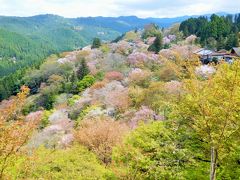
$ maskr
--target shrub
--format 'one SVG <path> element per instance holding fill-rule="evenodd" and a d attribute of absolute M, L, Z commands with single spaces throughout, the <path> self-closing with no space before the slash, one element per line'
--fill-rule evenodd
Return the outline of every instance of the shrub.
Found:
<path fill-rule="evenodd" d="M 121 142 L 123 136 L 128 130 L 127 126 L 126 125 L 108 118 L 104 118 L 106 119 L 93 119 L 85 121 L 82 122 L 80 127 L 77 131 L 75 135 L 76 141 L 85 146 L 90 150 L 97 154 L 100 160 L 106 164 L 110 163 L 111 162 L 111 158 L 112 148 L 116 145 Z"/>
<path fill-rule="evenodd" d="M 97 72 L 95 76 L 94 76 L 97 81 L 102 81 L 104 79 L 105 73 L 102 71 L 98 71 L 100 72 Z"/>
<path fill-rule="evenodd" d="M 72 97 L 68 99 L 68 104 L 69 106 L 73 106 L 76 102 L 78 100 L 81 98 L 79 95 L 73 95 Z"/>
<path fill-rule="evenodd" d="M 90 75 L 86 75 L 88 76 L 85 76 L 82 80 L 77 83 L 78 88 L 80 92 L 81 92 L 87 88 L 94 84 L 95 80 L 94 76 Z"/>

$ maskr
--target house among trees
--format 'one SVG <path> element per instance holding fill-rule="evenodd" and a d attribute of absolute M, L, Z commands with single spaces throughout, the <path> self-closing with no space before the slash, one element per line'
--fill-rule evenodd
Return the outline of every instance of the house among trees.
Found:
<path fill-rule="evenodd" d="M 232 63 L 234 58 L 239 57 L 240 57 L 240 47 L 235 47 L 237 48 L 232 48 L 232 50 L 230 52 L 223 49 L 218 51 L 214 51 L 203 48 L 199 49 L 193 53 L 197 55 L 198 55 L 200 59 L 203 64 L 207 64 L 211 62 L 215 62 L 216 63 L 221 60 L 225 60 L 227 62 Z"/>
<path fill-rule="evenodd" d="M 232 47 L 231 54 L 233 56 L 240 57 L 240 47 L 234 47 L 233 49 Z"/>

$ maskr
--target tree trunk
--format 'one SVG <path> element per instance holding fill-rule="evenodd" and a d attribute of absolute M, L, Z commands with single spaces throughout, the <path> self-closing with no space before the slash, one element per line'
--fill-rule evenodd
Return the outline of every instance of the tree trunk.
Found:
<path fill-rule="evenodd" d="M 210 180 L 216 180 L 216 175 L 217 161 L 217 150 L 213 147 L 211 147 L 211 160 L 210 175 Z"/>

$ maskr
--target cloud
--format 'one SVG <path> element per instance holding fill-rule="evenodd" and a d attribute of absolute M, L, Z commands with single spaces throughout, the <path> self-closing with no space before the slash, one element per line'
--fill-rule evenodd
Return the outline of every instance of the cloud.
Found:
<path fill-rule="evenodd" d="M 49 13 L 50 14 L 55 14 L 67 17 L 94 16 L 117 16 L 136 15 L 140 17 L 170 17 L 187 15 L 200 14 L 211 13 L 223 11 L 231 13 L 235 13 L 240 10 L 237 8 L 240 7 L 240 1 L 236 0 L 196 0 L 192 1 L 186 0 L 176 0 L 172 1 L 166 0 L 20 0 L 0 0 L 0 13 L 3 15 L 30 16 L 30 15 L 43 14 Z"/>

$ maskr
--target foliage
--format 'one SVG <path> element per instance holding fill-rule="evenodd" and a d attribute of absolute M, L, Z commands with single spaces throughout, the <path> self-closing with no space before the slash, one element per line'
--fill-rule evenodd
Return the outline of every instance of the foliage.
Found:
<path fill-rule="evenodd" d="M 77 76 L 79 80 L 82 80 L 84 77 L 85 76 L 89 74 L 89 72 L 90 72 L 86 63 L 86 60 L 83 58 L 80 63 L 80 65 L 77 71 Z"/>
<path fill-rule="evenodd" d="M 21 91 L 12 101 L 7 104 L 5 108 L 0 109 L 0 130 L 1 128 L 0 135 L 0 179 L 3 179 L 7 174 L 6 169 L 13 163 L 15 159 L 18 159 L 20 152 L 21 148 L 25 145 L 27 141 L 30 137 L 31 133 L 34 129 L 35 128 L 38 121 L 39 120 L 35 119 L 31 121 L 25 122 L 24 120 L 24 116 L 22 116 L 21 112 L 21 108 L 22 108 L 25 102 L 26 97 L 30 90 L 26 87 L 24 85 L 21 89 Z"/>
<path fill-rule="evenodd" d="M 77 83 L 78 88 L 80 92 L 84 90 L 94 84 L 95 80 L 94 76 L 90 75 L 86 75 L 84 78 Z"/>
<path fill-rule="evenodd" d="M 122 73 L 120 72 L 114 71 L 110 71 L 112 72 L 108 72 L 105 74 L 105 78 L 111 81 L 114 80 L 118 80 L 119 81 L 123 80 L 124 77 Z"/>
<path fill-rule="evenodd" d="M 46 111 L 44 111 L 43 115 L 40 122 L 39 127 L 41 129 L 43 129 L 48 126 L 50 122 L 49 121 L 49 117 L 53 112 L 53 110 L 48 111 L 47 109 Z"/>
<path fill-rule="evenodd" d="M 85 146 L 90 150 L 96 153 L 100 160 L 106 164 L 108 164 L 111 162 L 111 158 L 112 148 L 119 143 L 120 143 L 123 136 L 127 131 L 128 129 L 126 125 L 108 118 L 101 118 L 99 119 L 93 119 L 86 121 L 82 121 L 75 135 L 76 139 L 76 141 Z"/>
<path fill-rule="evenodd" d="M 150 45 L 150 48 L 149 46 L 148 51 L 151 51 L 156 53 L 157 54 L 162 48 L 163 50 L 163 41 L 162 34 L 161 33 L 157 35 L 152 45 Z"/>
<path fill-rule="evenodd" d="M 68 99 L 68 104 L 69 106 L 73 106 L 76 102 L 78 100 L 81 98 L 79 95 L 73 95 L 72 97 Z"/>
<path fill-rule="evenodd" d="M 151 74 L 152 73 L 146 70 L 144 70 L 137 68 L 136 68 L 134 69 L 130 72 L 128 78 L 129 76 L 129 80 L 131 84 L 136 85 L 143 87 L 148 87 L 150 82 Z"/>
<path fill-rule="evenodd" d="M 110 52 L 110 49 L 108 44 L 102 44 L 100 48 L 102 52 L 106 54 Z"/>
<path fill-rule="evenodd" d="M 125 139 L 124 144 L 114 149 L 113 154 L 113 158 L 114 164 L 119 170 L 122 166 L 122 170 L 118 173 L 124 178 L 135 179 L 183 179 L 180 172 L 179 173 L 181 162 L 185 160 L 185 156 L 184 151 L 178 148 L 174 141 L 175 138 L 173 133 L 165 127 L 164 122 L 154 122 L 148 125 L 142 125 L 134 131 Z"/>
<path fill-rule="evenodd" d="M 94 38 L 92 44 L 91 48 L 93 49 L 98 48 L 101 46 L 101 40 L 98 38 Z"/>
<path fill-rule="evenodd" d="M 159 27 L 155 24 L 151 23 L 153 24 L 149 24 L 144 27 L 144 31 L 142 35 L 143 40 L 144 39 L 147 39 L 149 37 L 157 37 L 155 36 L 159 35 L 160 31 L 159 32 Z"/>
<path fill-rule="evenodd" d="M 127 32 L 124 37 L 125 40 L 129 42 L 130 42 L 134 41 L 138 39 L 138 34 L 133 31 L 129 31 L 131 32 Z"/>
<path fill-rule="evenodd" d="M 225 49 L 229 50 L 233 47 L 237 47 L 239 45 L 238 41 L 238 37 L 237 35 L 239 31 L 239 27 L 240 21 L 239 14 L 235 15 L 235 18 L 231 15 L 225 16 L 220 17 L 214 14 L 210 17 L 210 20 L 206 17 L 191 18 L 187 20 L 182 22 L 179 28 L 180 32 L 181 30 L 185 36 L 190 36 L 188 35 L 194 34 L 200 37 L 200 42 L 202 46 L 209 46 L 209 48 Z"/>
<path fill-rule="evenodd" d="M 240 83 L 240 75 L 239 70 L 240 64 L 238 60 L 231 65 L 227 64 L 221 64 L 218 68 L 217 72 L 210 78 L 204 81 L 202 81 L 195 79 L 185 80 L 183 89 L 186 93 L 181 100 L 175 110 L 176 110 L 179 119 L 179 123 L 193 130 L 201 141 L 207 145 L 207 150 L 211 156 L 206 154 L 205 158 L 209 160 L 209 164 L 211 175 L 211 179 L 215 179 L 217 169 L 221 164 L 222 159 L 227 158 L 228 154 L 232 151 L 235 144 L 239 144 L 239 111 L 238 105 L 240 102 L 240 96 L 239 98 L 240 91 L 239 87 Z"/>
<path fill-rule="evenodd" d="M 84 148 L 78 145 L 74 145 L 73 147 L 67 149 L 53 150 L 42 148 L 38 149 L 29 160 L 25 162 L 25 163 L 21 169 L 20 178 L 25 179 L 67 179 L 114 179 L 113 173 L 102 166 L 98 161 L 94 155 Z"/>

